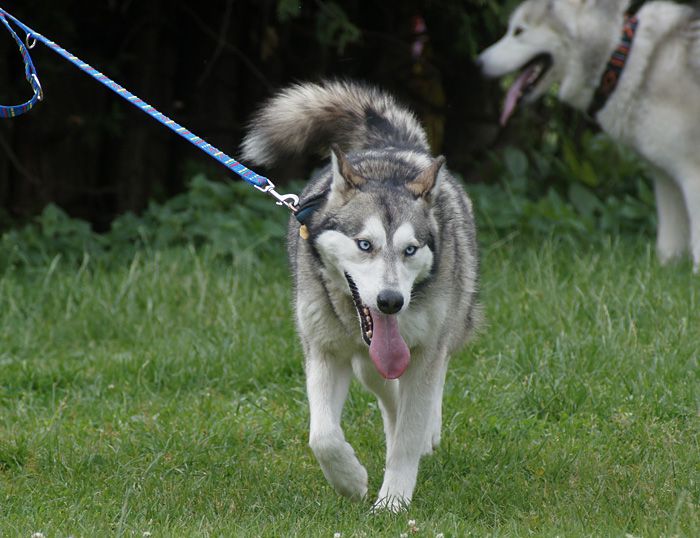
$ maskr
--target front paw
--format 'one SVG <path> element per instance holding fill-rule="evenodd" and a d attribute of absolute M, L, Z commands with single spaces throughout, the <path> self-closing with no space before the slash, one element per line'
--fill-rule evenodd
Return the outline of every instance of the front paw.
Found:
<path fill-rule="evenodd" d="M 332 478 L 327 475 L 326 476 L 329 481 L 338 493 L 352 500 L 359 501 L 366 497 L 368 489 L 368 476 L 365 468 L 355 460 L 355 465 L 350 468 L 339 470 L 335 470 Z"/>
<path fill-rule="evenodd" d="M 380 493 L 380 497 L 375 502 L 372 507 L 372 512 L 374 513 L 383 512 L 398 513 L 409 510 L 410 500 L 402 496 L 386 496 L 382 497 Z"/>
<path fill-rule="evenodd" d="M 366 469 L 359 462 L 352 447 L 347 442 L 328 439 L 312 442 L 311 447 L 321 467 L 325 477 L 338 493 L 353 500 L 360 500 L 366 497 L 368 486 L 368 477 Z"/>
<path fill-rule="evenodd" d="M 377 499 L 372 508 L 373 512 L 386 511 L 396 513 L 407 510 L 411 502 L 412 492 L 413 488 L 404 483 L 393 481 L 385 481 L 381 488 Z"/>

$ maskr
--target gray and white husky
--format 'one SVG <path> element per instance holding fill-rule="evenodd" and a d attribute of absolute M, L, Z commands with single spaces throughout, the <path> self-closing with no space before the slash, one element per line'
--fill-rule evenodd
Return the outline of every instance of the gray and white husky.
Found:
<path fill-rule="evenodd" d="M 534 101 L 555 83 L 559 84 L 558 97 L 562 101 L 593 116 L 605 132 L 635 150 L 654 166 L 658 222 L 657 253 L 664 263 L 681 255 L 690 248 L 696 272 L 700 271 L 700 12 L 697 8 L 666 1 L 647 1 L 634 16 L 628 12 L 631 2 L 627 0 L 526 0 L 512 13 L 506 35 L 480 55 L 479 62 L 486 76 L 500 77 L 511 72 L 521 71 L 506 97 L 502 119 L 504 124 L 520 102 Z"/>
<path fill-rule="evenodd" d="M 431 453 L 440 441 L 442 396 L 449 354 L 464 345 L 478 320 L 476 232 L 469 198 L 444 165 L 444 157 L 432 158 L 424 131 L 415 117 L 384 92 L 356 83 L 338 81 L 293 86 L 276 95 L 259 110 L 243 143 L 243 158 L 259 165 L 273 165 L 313 152 L 330 155 L 330 163 L 313 177 L 301 195 L 297 218 L 305 224 L 301 238 L 299 221 L 291 217 L 289 225 L 288 252 L 295 285 L 295 317 L 304 353 L 310 414 L 310 445 L 327 479 L 339 493 L 354 499 L 365 498 L 368 488 L 367 473 L 341 430 L 341 413 L 353 375 L 378 398 L 386 440 L 386 465 L 384 479 L 374 508 L 397 511 L 408 504 L 413 496 L 420 456 Z"/>

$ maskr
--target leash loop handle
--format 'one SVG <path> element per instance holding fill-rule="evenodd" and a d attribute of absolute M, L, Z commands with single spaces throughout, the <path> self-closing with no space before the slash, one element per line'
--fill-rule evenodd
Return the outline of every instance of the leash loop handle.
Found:
<path fill-rule="evenodd" d="M 279 194 L 271 180 L 256 173 L 180 125 L 109 78 L 44 36 L 28 27 L 0 7 L 0 21 L 9 31 L 18 45 L 25 63 L 25 76 L 34 91 L 33 99 L 22 105 L 6 107 L 0 105 L 0 118 L 14 117 L 29 111 L 35 104 L 43 99 L 43 91 L 37 74 L 28 51 L 34 48 L 39 41 L 62 57 L 133 105 L 185 139 L 198 148 L 203 151 L 259 190 L 275 198 L 278 204 L 286 207 L 296 214 L 300 198 L 294 194 Z M 26 32 L 24 42 L 17 36 L 7 19 Z"/>
<path fill-rule="evenodd" d="M 17 44 L 25 66 L 25 78 L 30 85 L 34 93 L 31 99 L 20 105 L 4 106 L 0 105 L 0 118 L 16 117 L 27 112 L 33 108 L 37 103 L 43 99 L 43 91 L 34 65 L 28 51 L 35 46 L 37 41 L 35 37 L 20 24 L 2 9 L 0 7 L 0 21 L 10 33 Z M 24 43 L 19 37 L 6 18 L 8 17 L 26 32 Z"/>

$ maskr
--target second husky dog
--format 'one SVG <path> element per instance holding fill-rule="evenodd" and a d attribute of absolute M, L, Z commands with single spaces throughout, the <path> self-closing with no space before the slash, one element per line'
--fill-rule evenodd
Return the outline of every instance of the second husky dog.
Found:
<path fill-rule="evenodd" d="M 444 157 L 431 157 L 425 133 L 414 116 L 387 94 L 367 86 L 346 82 L 294 85 L 275 96 L 256 114 L 243 144 L 243 158 L 260 165 L 270 165 L 313 152 L 330 154 L 331 162 L 312 178 L 302 193 L 297 218 L 305 224 L 301 238 L 299 221 L 289 220 L 288 251 L 294 277 L 296 322 L 304 353 L 310 416 L 310 445 L 326 477 L 339 493 L 352 498 L 365 498 L 368 488 L 367 473 L 341 430 L 341 415 L 353 374 L 378 398 L 386 439 L 386 469 L 375 507 L 397 511 L 411 502 L 421 456 L 432 452 L 440 440 L 442 395 L 449 355 L 465 343 L 478 319 L 476 235 L 470 200 L 444 165 Z"/>
<path fill-rule="evenodd" d="M 630 0 L 526 0 L 512 14 L 506 36 L 481 54 L 478 61 L 486 75 L 499 77 L 521 69 L 520 75 L 508 92 L 502 117 L 503 124 L 521 101 L 531 101 L 542 95 L 552 84 L 559 83 L 559 99 L 591 115 L 608 134 L 635 150 L 653 164 L 657 170 L 655 185 L 658 219 L 657 251 L 662 263 L 676 258 L 690 248 L 696 272 L 700 271 L 700 95 L 700 12 L 697 8 L 665 1 L 647 1 L 635 15 L 629 13 Z"/>

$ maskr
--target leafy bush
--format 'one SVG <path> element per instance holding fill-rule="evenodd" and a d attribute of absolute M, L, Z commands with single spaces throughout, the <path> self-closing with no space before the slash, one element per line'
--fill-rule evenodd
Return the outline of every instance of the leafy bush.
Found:
<path fill-rule="evenodd" d="M 70 218 L 62 209 L 53 204 L 49 204 L 40 215 L 35 218 L 34 222 L 21 228 L 3 233 L 0 239 L 0 251 L 2 255 L 0 259 L 0 269 L 4 269 L 8 266 L 33 266 L 47 263 L 58 255 L 74 260 L 78 260 L 85 254 L 93 257 L 104 252 L 107 242 L 106 238 L 93 233 L 89 224 L 82 220 Z"/>
<path fill-rule="evenodd" d="M 142 218 L 129 213 L 119 218 L 113 223 L 110 236 L 120 243 L 130 243 L 136 239 L 146 247 L 157 249 L 186 244 L 200 245 L 207 244 L 217 253 L 239 257 L 244 251 L 255 251 L 256 255 L 268 255 L 278 250 L 280 241 L 284 237 L 287 212 L 275 205 L 269 197 L 261 196 L 260 192 L 241 182 L 230 182 L 224 183 L 212 181 L 200 174 L 193 178 L 187 191 L 161 204 L 151 203 Z"/>
<path fill-rule="evenodd" d="M 588 237 L 625 233 L 652 234 L 655 227 L 654 197 L 645 165 L 634 154 L 621 148 L 604 135 L 587 131 L 580 136 L 577 144 L 572 137 L 557 137 L 534 148 L 524 150 L 508 147 L 491 154 L 491 180 L 484 184 L 473 185 L 469 187 L 481 225 L 487 229 L 507 233 L 513 230 L 540 233 L 565 232 Z"/>
<path fill-rule="evenodd" d="M 576 147 L 572 138 L 553 139 L 535 149 L 524 150 L 508 147 L 491 155 L 490 162 L 483 166 L 490 176 L 485 183 L 468 185 L 481 230 L 498 234 L 567 234 L 590 241 L 608 234 L 635 233 L 652 233 L 655 227 L 653 194 L 645 174 L 645 168 L 633 155 L 620 149 L 605 136 L 585 132 Z M 59 207 L 50 204 L 30 225 L 9 231 L 0 236 L 0 270 L 13 266 L 32 266 L 45 265 L 58 256 L 78 264 L 86 257 L 105 259 L 109 263 L 132 258 L 137 250 L 160 250 L 184 245 L 205 246 L 214 254 L 237 260 L 255 261 L 283 254 L 287 212 L 244 182 L 215 182 L 200 173 L 194 176 L 187 191 L 163 203 L 152 202 L 142 215 L 125 214 L 114 220 L 109 233 L 96 234 L 87 222 L 71 218 Z M 291 185 L 289 191 L 300 190 Z"/>
<path fill-rule="evenodd" d="M 341 5 L 332 1 L 318 3 L 318 10 L 316 16 L 316 39 L 320 46 L 330 48 L 335 48 L 339 54 L 343 54 L 348 44 L 359 42 L 362 32 L 350 19 Z M 283 23 L 301 16 L 301 4 L 296 0 L 277 0 L 277 16 L 279 21 Z"/>
<path fill-rule="evenodd" d="M 131 257 L 137 249 L 165 249 L 182 245 L 207 246 L 216 254 L 239 259 L 244 258 L 255 260 L 283 252 L 287 213 L 248 185 L 241 182 L 224 183 L 212 181 L 200 174 L 192 179 L 187 191 L 161 204 L 151 203 L 143 215 L 125 214 L 114 221 L 109 232 L 105 234 L 96 234 L 87 222 L 69 217 L 63 210 L 54 205 L 48 205 L 32 223 L 16 230 L 11 230 L 0 236 L 0 270 L 10 266 L 29 266 L 44 265 L 57 256 L 77 262 L 88 256 L 94 258 L 102 257 L 112 261 Z"/>

